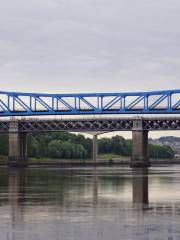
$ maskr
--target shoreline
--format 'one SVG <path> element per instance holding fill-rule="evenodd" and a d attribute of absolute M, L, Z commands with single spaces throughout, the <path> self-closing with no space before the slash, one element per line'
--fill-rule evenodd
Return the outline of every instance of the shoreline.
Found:
<path fill-rule="evenodd" d="M 126 160 L 98 160 L 97 162 L 87 161 L 82 161 L 84 162 L 77 160 L 79 161 L 61 161 L 59 160 L 55 162 L 55 161 L 50 163 L 48 160 L 48 162 L 44 162 L 40 161 L 34 162 L 30 161 L 24 162 L 19 163 L 15 162 L 10 165 L 9 165 L 7 161 L 1 161 L 0 163 L 0 167 L 24 167 L 33 167 L 31 168 L 40 167 L 60 167 L 64 168 L 71 167 L 96 167 L 94 166 L 100 167 L 105 166 L 109 167 L 116 166 L 129 166 L 130 164 L 130 159 Z M 172 160 L 164 159 L 160 160 L 150 159 L 150 162 L 151 166 L 164 165 L 164 164 L 171 165 L 180 164 L 180 159 Z"/>

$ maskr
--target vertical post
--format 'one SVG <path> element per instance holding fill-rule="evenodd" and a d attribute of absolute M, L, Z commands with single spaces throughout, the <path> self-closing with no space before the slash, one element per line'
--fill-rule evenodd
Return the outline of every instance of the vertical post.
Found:
<path fill-rule="evenodd" d="M 150 166 L 148 152 L 148 131 L 143 129 L 143 123 L 142 119 L 137 119 L 133 120 L 132 139 L 132 152 L 131 167 L 146 167 Z"/>
<path fill-rule="evenodd" d="M 12 166 L 25 166 L 27 161 L 27 142 L 26 133 L 21 133 L 19 132 L 18 123 L 17 121 L 12 121 L 11 123 L 10 121 L 9 132 L 9 165 Z"/>
<path fill-rule="evenodd" d="M 93 135 L 93 161 L 96 165 L 97 160 L 98 150 L 98 142 L 97 139 L 98 141 L 98 136 L 97 135 Z"/>

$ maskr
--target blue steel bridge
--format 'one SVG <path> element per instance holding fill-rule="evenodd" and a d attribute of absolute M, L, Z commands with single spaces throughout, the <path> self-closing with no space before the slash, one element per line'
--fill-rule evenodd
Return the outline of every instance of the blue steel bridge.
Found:
<path fill-rule="evenodd" d="M 120 93 L 93 93 L 71 94 L 55 94 L 33 93 L 9 92 L 0 91 L 0 116 L 24 116 L 47 115 L 77 115 L 100 114 L 180 114 L 180 89 L 177 90 L 156 91 L 150 92 L 142 92 Z"/>

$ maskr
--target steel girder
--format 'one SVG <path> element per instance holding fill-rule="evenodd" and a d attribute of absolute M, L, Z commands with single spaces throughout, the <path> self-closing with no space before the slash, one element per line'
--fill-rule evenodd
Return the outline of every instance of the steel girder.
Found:
<path fill-rule="evenodd" d="M 128 119 L 121 120 L 115 119 L 117 120 L 111 120 L 105 119 L 107 120 L 65 120 L 61 121 L 57 120 L 51 121 L 50 120 L 44 121 L 23 121 L 19 122 L 19 130 L 23 132 L 40 132 L 45 131 L 43 132 L 52 131 L 68 131 L 83 132 L 87 132 L 98 131 L 96 132 L 103 131 L 113 131 L 117 130 L 126 131 L 133 129 L 132 128 L 133 121 Z"/>
<path fill-rule="evenodd" d="M 180 130 L 180 119 L 162 119 L 164 120 L 160 119 L 155 119 L 157 120 L 143 120 L 143 129 L 146 130 L 151 130 L 149 131 L 158 130 Z"/>
<path fill-rule="evenodd" d="M 8 132 L 9 130 L 9 121 L 0 121 L 0 132 Z"/>
<path fill-rule="evenodd" d="M 0 116 L 23 116 L 46 115 L 76 115 L 99 114 L 169 114 L 180 114 L 180 90 L 168 90 L 166 91 L 145 92 L 125 93 L 101 93 L 71 94 L 54 94 L 32 93 L 6 92 L 0 92 Z"/>
<path fill-rule="evenodd" d="M 133 119 L 100 119 L 78 120 L 35 120 L 18 120 L 19 131 L 22 132 L 54 132 L 58 131 L 83 132 L 96 132 L 94 131 L 100 132 L 105 131 L 103 132 L 120 131 L 132 131 L 133 127 Z M 142 119 L 143 123 L 143 129 L 148 131 L 169 130 L 180 130 L 180 118 L 168 119 L 164 119 L 158 118 L 160 119 Z M 0 121 L 0 132 L 5 133 L 9 131 L 9 125 L 10 121 Z"/>

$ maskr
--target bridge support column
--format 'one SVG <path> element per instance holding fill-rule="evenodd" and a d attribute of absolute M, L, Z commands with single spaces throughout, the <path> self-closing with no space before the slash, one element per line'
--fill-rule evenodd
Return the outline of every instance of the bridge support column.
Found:
<path fill-rule="evenodd" d="M 130 162 L 131 167 L 146 167 L 150 166 L 148 152 L 148 131 L 143 129 L 143 123 L 142 119 L 136 119 L 133 121 L 132 140 L 132 153 L 131 164 Z"/>
<path fill-rule="evenodd" d="M 97 135 L 93 135 L 93 153 L 92 151 L 93 158 L 93 162 L 96 163 L 97 162 L 98 152 L 98 136 Z"/>
<path fill-rule="evenodd" d="M 12 121 L 14 122 L 10 122 L 9 131 L 9 165 L 12 166 L 23 167 L 27 165 L 27 138 L 26 133 L 20 133 L 18 127 L 18 122 Z"/>

